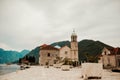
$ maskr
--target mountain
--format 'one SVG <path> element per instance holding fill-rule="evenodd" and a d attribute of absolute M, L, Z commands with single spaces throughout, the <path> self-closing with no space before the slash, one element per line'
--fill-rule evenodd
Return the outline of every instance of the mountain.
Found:
<path fill-rule="evenodd" d="M 23 58 L 25 58 L 30 61 L 30 59 L 34 57 L 35 60 L 34 61 L 35 64 L 38 64 L 39 62 L 39 56 L 40 46 L 37 47 L 29 52 L 29 54 L 28 54 Z"/>
<path fill-rule="evenodd" d="M 81 40 L 83 41 L 78 42 L 79 52 L 78 50 L 79 55 L 79 59 L 82 60 L 86 60 L 87 57 L 85 56 L 93 57 L 91 58 L 96 58 L 97 60 L 97 55 L 98 57 L 101 53 L 103 48 L 105 47 L 109 49 L 113 48 L 113 47 L 103 43 L 103 42 L 91 40 L 84 39 L 86 40 Z"/>
<path fill-rule="evenodd" d="M 83 40 L 78 42 L 78 49 L 79 57 L 79 61 L 83 61 L 87 59 L 87 57 L 90 57 L 98 59 L 95 57 L 99 55 L 100 54 L 101 54 L 102 49 L 105 47 L 109 49 L 113 48 L 113 47 L 103 43 L 103 42 L 91 40 L 85 39 Z M 35 59 L 36 62 L 34 63 L 38 63 L 39 61 L 39 56 L 40 46 L 37 47 L 31 51 L 30 52 L 30 53 L 26 55 L 28 57 L 26 58 L 33 57 L 34 56 L 36 60 Z M 70 41 L 62 41 L 58 42 L 55 42 L 50 45 L 54 46 L 58 46 L 62 47 L 66 45 L 69 47 L 70 47 Z"/>
<path fill-rule="evenodd" d="M 29 53 L 29 50 L 24 50 L 20 52 L 16 51 L 12 51 L 10 50 L 8 51 L 1 48 L 0 49 L 0 64 L 7 63 L 11 63 L 16 62 L 20 59 L 18 58 L 23 58 L 25 55 Z"/>
<path fill-rule="evenodd" d="M 103 43 L 103 42 L 91 40 L 85 39 L 83 40 L 78 42 L 78 46 L 79 60 L 80 62 L 82 60 L 83 61 L 87 59 L 87 57 L 88 57 L 96 58 L 97 60 L 97 56 L 100 54 L 101 54 L 103 48 L 105 47 L 109 49 L 113 48 L 113 47 Z M 51 44 L 52 46 L 56 46 L 57 45 L 62 47 L 66 45 L 69 47 L 70 47 L 70 41 L 62 41 L 60 42 L 56 42 Z"/>
<path fill-rule="evenodd" d="M 31 51 L 25 49 L 20 52 L 22 55 L 25 55 Z"/>
<path fill-rule="evenodd" d="M 55 42 L 50 45 L 53 46 L 58 46 L 62 47 L 66 45 L 69 47 L 70 47 L 70 41 L 62 41 L 58 42 Z"/>

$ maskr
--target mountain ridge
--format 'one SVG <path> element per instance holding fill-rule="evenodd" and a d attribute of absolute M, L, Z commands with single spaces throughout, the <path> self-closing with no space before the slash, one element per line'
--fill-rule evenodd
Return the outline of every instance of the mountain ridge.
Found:
<path fill-rule="evenodd" d="M 5 50 L 1 48 L 0 49 L 0 64 L 9 63 L 19 62 L 18 61 L 19 59 L 24 57 L 24 56 L 30 52 L 29 50 L 22 50 L 21 52 L 10 50 Z"/>
<path fill-rule="evenodd" d="M 89 56 L 95 57 L 101 54 L 102 50 L 104 47 L 109 48 L 115 48 L 111 46 L 104 43 L 100 41 L 96 41 L 87 39 L 85 39 L 78 42 L 78 49 L 79 61 L 85 60 L 86 62 L 86 54 Z M 34 57 L 38 60 L 34 60 L 37 61 L 34 63 L 38 64 L 39 62 L 39 56 L 40 46 L 37 47 L 31 51 L 30 52 L 30 53 L 26 55 L 28 59 L 28 57 L 36 56 Z M 66 46 L 70 47 L 70 41 L 66 40 L 66 41 L 53 42 L 53 43 L 49 45 L 54 46 L 58 46 L 62 47 L 68 45 Z"/>

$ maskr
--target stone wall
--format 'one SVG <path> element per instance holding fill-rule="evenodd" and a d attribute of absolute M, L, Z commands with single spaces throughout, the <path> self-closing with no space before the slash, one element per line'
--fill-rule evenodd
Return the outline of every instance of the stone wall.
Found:
<path fill-rule="evenodd" d="M 59 56 L 59 51 L 57 50 L 41 50 L 40 53 L 40 65 L 44 65 L 48 64 L 49 65 L 53 65 L 55 62 L 57 56 Z"/>
<path fill-rule="evenodd" d="M 102 63 L 83 63 L 82 66 L 82 76 L 83 78 L 94 77 L 102 77 L 103 68 Z"/>
<path fill-rule="evenodd" d="M 100 58 L 99 63 L 103 63 L 104 68 L 115 67 L 116 66 L 116 62 L 115 57 L 114 55 L 104 55 Z"/>
<path fill-rule="evenodd" d="M 71 55 L 70 48 L 66 46 L 65 46 L 61 48 L 59 53 L 59 57 L 62 57 L 63 59 L 66 58 L 71 58 Z"/>
<path fill-rule="evenodd" d="M 78 61 L 78 43 L 76 42 L 71 42 L 71 59 L 77 61 Z"/>
<path fill-rule="evenodd" d="M 117 58 L 116 63 L 117 61 L 117 67 L 120 67 L 120 55 L 117 55 L 116 58 Z"/>

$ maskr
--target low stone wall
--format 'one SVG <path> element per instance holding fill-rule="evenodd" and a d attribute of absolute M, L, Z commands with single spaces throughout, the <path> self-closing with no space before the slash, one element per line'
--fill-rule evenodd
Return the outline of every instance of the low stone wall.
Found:
<path fill-rule="evenodd" d="M 83 78 L 87 78 L 87 79 L 91 77 L 94 78 L 101 78 L 102 76 L 103 66 L 102 68 L 102 63 L 83 63 L 82 66 L 82 76 Z"/>
<path fill-rule="evenodd" d="M 62 65 L 61 68 L 63 71 L 69 71 L 70 69 L 70 65 Z"/>
<path fill-rule="evenodd" d="M 53 67 L 57 68 L 61 68 L 62 64 L 58 63 L 60 64 L 53 64 Z"/>

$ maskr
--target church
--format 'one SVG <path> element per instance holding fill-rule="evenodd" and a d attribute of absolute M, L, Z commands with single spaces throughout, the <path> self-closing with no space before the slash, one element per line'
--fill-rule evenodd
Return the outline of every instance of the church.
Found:
<path fill-rule="evenodd" d="M 72 61 L 74 62 L 74 61 L 78 62 L 78 47 L 77 36 L 74 30 L 72 34 L 71 33 L 71 38 L 70 47 L 66 46 L 61 47 L 57 46 L 58 47 L 54 46 L 48 45 L 45 44 L 40 47 L 40 49 L 39 56 L 40 54 L 39 60 L 39 64 L 42 65 L 48 65 L 52 66 L 52 65 L 57 63 L 57 59 L 58 57 L 62 59 L 62 60 L 66 58 L 68 58 Z"/>

